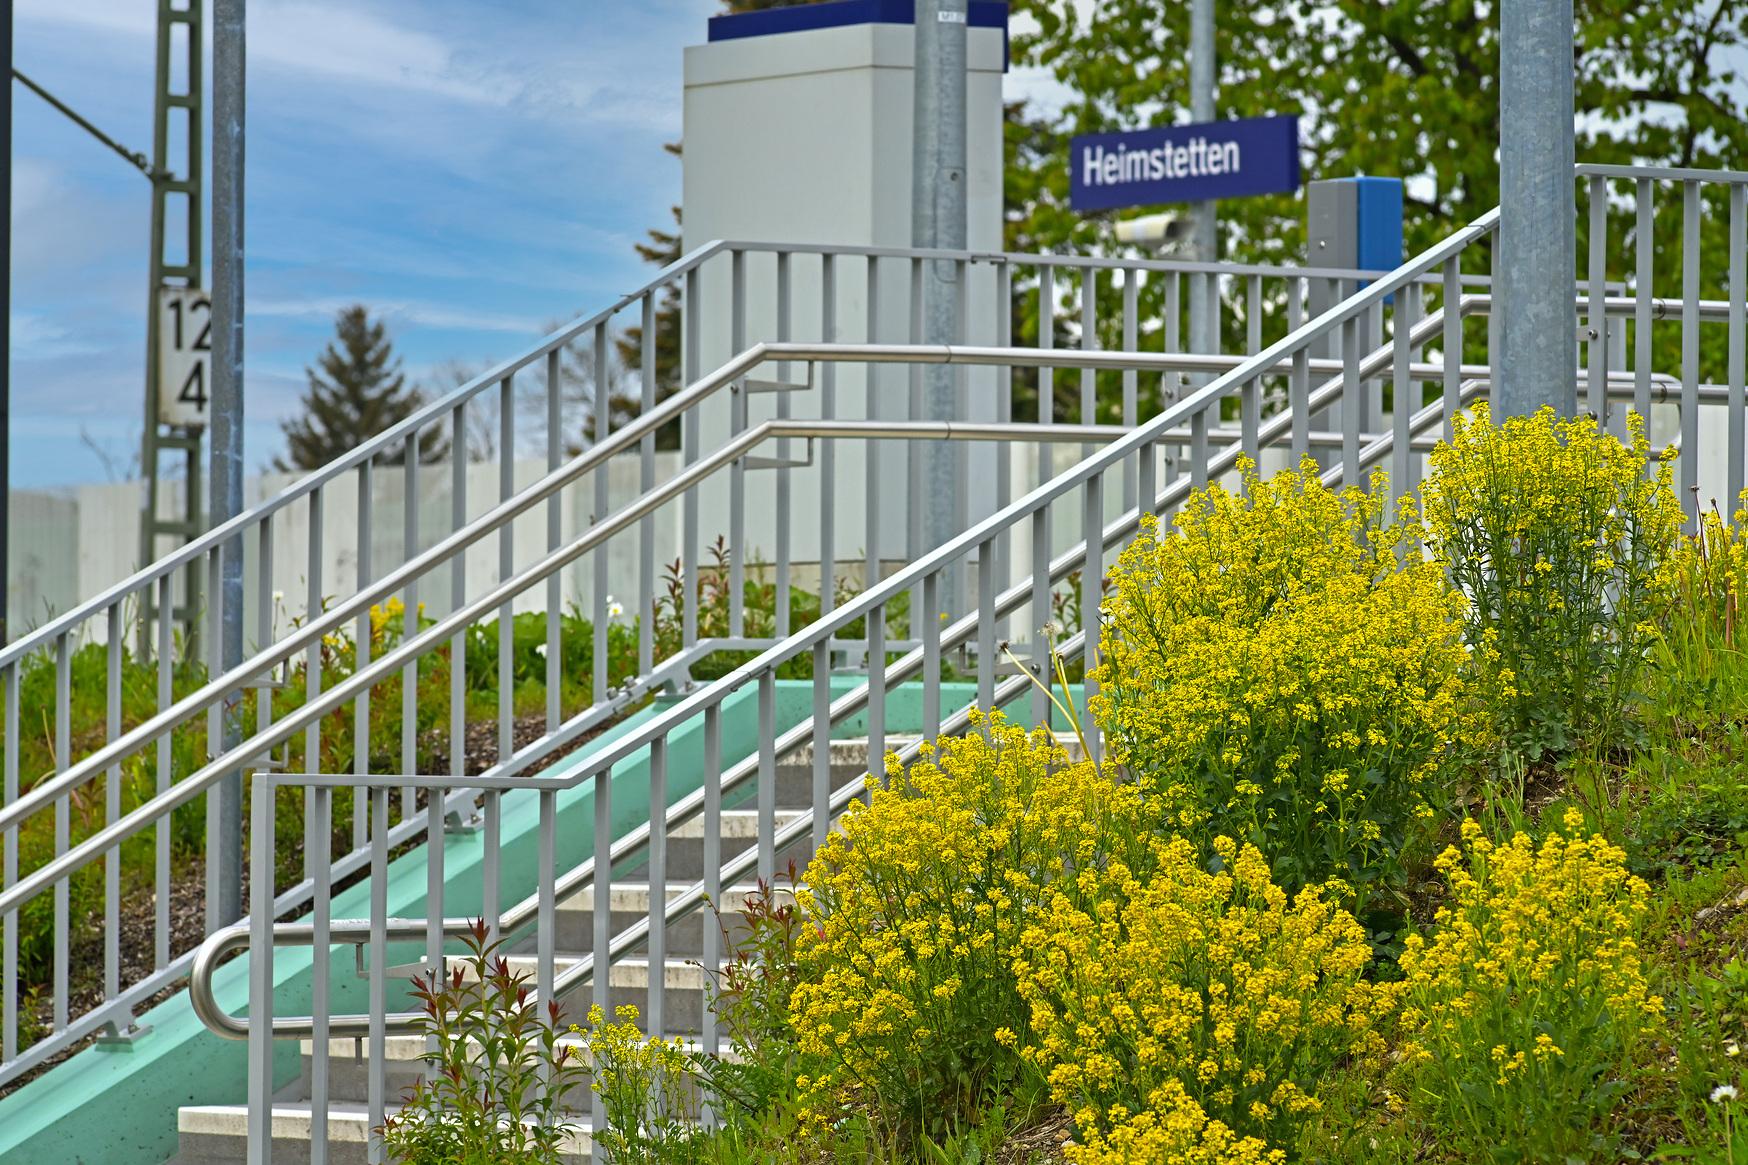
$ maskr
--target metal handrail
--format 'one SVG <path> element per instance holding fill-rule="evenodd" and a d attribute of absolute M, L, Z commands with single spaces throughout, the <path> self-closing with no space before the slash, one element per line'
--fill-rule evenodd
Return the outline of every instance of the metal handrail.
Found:
<path fill-rule="evenodd" d="M 684 408 L 725 387 L 765 362 L 877 363 L 1155 370 L 1201 369 L 1206 358 L 1181 354 L 895 345 L 760 343 L 653 411 L 636 419 L 603 445 L 592 448 L 316 619 L 35 787 L 0 810 L 1 830 L 47 807 L 178 724 L 219 702 L 237 687 L 300 652 L 377 601 L 557 492 L 598 461 L 661 426 Z M 774 421 L 738 434 L 708 458 L 691 463 L 671 480 L 594 525 L 575 540 L 466 603 L 254 735 L 0 893 L 2 913 L 201 794 L 214 781 L 272 750 L 409 662 L 450 640 L 455 633 L 704 479 L 766 439 L 781 435 Z M 471 781 L 474 788 L 491 787 L 517 770 L 502 764 Z M 1388 354 L 1376 354 L 1361 368 L 1361 376 L 1378 374 Z M 1265 374 L 1288 367 L 1277 360 L 1244 363 Z M 888 426 L 888 436 L 908 435 L 908 429 Z M 1437 313 L 1419 326 L 1427 330 L 1436 323 Z M 416 787 L 419 779 L 400 780 L 402 787 Z"/>
<path fill-rule="evenodd" d="M 1178 260 L 894 247 L 765 243 L 717 240 L 705 244 L 663 268 L 639 289 L 625 294 L 607 308 L 559 327 L 518 355 L 505 359 L 444 395 L 426 403 L 400 421 L 234 517 L 202 533 L 87 600 L 0 648 L 0 669 L 25 658 L 160 579 L 190 565 L 273 514 L 367 462 L 388 453 L 462 405 L 611 320 L 628 307 L 671 286 L 721 254 L 811 254 L 882 259 L 918 259 L 990 264 L 1019 264 L 1086 269 L 1335 280 L 1363 280 L 1377 277 L 1381 272 L 1365 269 L 1310 268 L 1288 265 L 1203 263 Z M 1464 281 L 1486 283 L 1482 276 Z"/>
<path fill-rule="evenodd" d="M 209 1030 L 226 1039 L 248 1039 L 248 1017 L 232 1015 L 217 1004 L 212 975 L 228 957 L 249 947 L 251 924 L 245 921 L 216 932 L 198 949 L 189 973 L 191 1008 Z M 1029 580 L 1001 594 L 994 610 L 963 617 L 941 633 L 941 648 L 961 645 L 976 629 L 978 620 L 1012 613 L 1029 598 Z M 664 901 L 664 917 L 668 925 L 682 920 L 709 904 L 702 878 Z M 274 776 L 274 784 L 311 786 L 342 783 L 349 787 L 395 787 L 403 777 L 328 778 L 312 774 Z M 362 946 L 374 936 L 369 919 L 341 919 L 327 923 L 331 944 Z M 646 848 L 654 827 L 648 821 L 612 843 L 606 865 L 610 869 Z M 536 920 L 541 894 L 538 890 L 499 915 L 499 931 L 514 934 Z M 663 815 L 663 831 L 671 831 L 703 813 L 706 793 L 699 788 L 671 806 Z M 388 919 L 381 931 L 385 941 L 408 942 L 427 939 L 431 931 L 428 919 Z M 597 861 L 591 856 L 557 880 L 550 894 L 556 901 L 592 883 Z M 357 1014 L 327 1016 L 326 1028 L 331 1038 L 363 1038 L 371 1031 L 371 1016 Z M 866 682 L 831 703 L 828 718 L 834 725 L 866 708 L 872 693 Z M 554 995 L 592 980 L 596 962 L 592 953 L 579 958 L 554 978 Z M 640 917 L 612 938 L 608 959 L 638 948 L 648 936 L 649 920 Z M 889 688 L 912 678 L 923 666 L 923 652 L 917 648 L 885 667 L 884 684 Z M 314 1033 L 314 1016 L 274 1016 L 273 1039 L 304 1038 Z M 725 794 L 758 774 L 758 756 L 752 755 L 722 770 L 719 790 Z M 272 933 L 275 945 L 309 945 L 315 937 L 315 927 L 304 923 L 275 923 Z M 808 740 L 816 730 L 805 722 L 784 732 L 772 745 L 772 754 L 780 758 Z M 751 873 L 758 855 L 750 849 L 721 867 L 720 882 L 731 883 Z M 1383 434 L 1362 449 L 1360 470 L 1376 463 L 1392 449 L 1393 435 Z M 1055 558 L 1050 574 L 1054 582 L 1072 571 L 1084 557 L 1084 543 Z M 1416 413 L 1409 426 L 1416 435 L 1444 419 L 1442 399 Z M 799 840 L 812 823 L 804 818 L 781 827 L 772 843 L 778 851 Z M 385 1016 L 385 1032 L 401 1034 L 417 1031 L 418 1013 L 395 1013 Z M 1004 704 L 1031 685 L 1028 677 L 1016 676 L 996 687 L 993 703 Z M 835 817 L 860 791 L 858 780 L 833 790 L 829 812 Z M 473 931 L 473 919 L 445 918 L 439 926 L 445 938 L 462 938 Z M 1130 513 L 1108 527 L 1102 535 L 1106 548 L 1129 533 L 1137 516 Z M 972 702 L 943 721 L 941 732 L 948 735 L 966 727 Z M 1490 386 L 1486 379 L 1464 380 L 1459 393 L 1465 404 Z M 1163 504 L 1182 500 L 1188 488 L 1180 482 L 1160 495 Z M 1070 656 L 1082 645 L 1084 631 L 1067 637 L 1058 648 Z M 923 743 L 917 740 L 896 751 L 901 763 L 914 759 Z M 1340 484 L 1341 466 L 1324 474 L 1326 485 Z M 1320 389 L 1320 404 L 1330 403 L 1335 385 Z M 1279 440 L 1288 427 L 1281 423 L 1266 439 Z"/>
<path fill-rule="evenodd" d="M 1209 407 L 1248 381 L 1275 371 L 1288 358 L 1336 325 L 1370 309 L 1371 303 L 1411 282 L 1420 269 L 1434 268 L 1494 228 L 1498 217 L 1495 211 L 1360 294 L 1324 313 L 1126 436 L 915 562 L 713 684 L 678 703 L 620 741 L 590 752 L 561 777 L 539 777 L 516 782 L 515 788 L 550 790 L 574 787 L 612 769 L 613 764 L 667 736 L 669 732 L 721 702 L 727 694 L 788 660 L 829 641 L 851 622 L 868 615 L 939 570 L 1092 476 L 1114 467 L 1129 454 L 1158 441 L 1176 426 L 1201 418 Z M 991 609 L 971 613 L 944 630 L 936 649 L 972 635 L 983 621 L 996 619 L 1024 604 L 1033 591 L 1030 580 L 1005 590 Z M 454 778 L 419 778 L 408 775 L 378 778 L 311 776 L 266 778 L 270 782 L 322 786 L 377 787 L 381 783 L 455 786 Z M 593 955 L 552 981 L 555 992 L 592 973 Z M 1101 550 L 1138 520 L 1138 510 L 1100 530 Z M 1409 420 L 1410 434 L 1438 419 L 1444 404 L 1440 401 Z M 1150 500 L 1152 510 L 1166 497 L 1187 494 L 1194 480 L 1184 477 Z M 1424 344 L 1443 324 L 1440 311 L 1413 328 Z M 234 934 L 208 940 L 214 955 L 201 965 L 207 968 L 238 939 Z M 923 662 L 919 648 L 893 669 L 885 669 L 884 685 L 901 681 L 904 662 Z M 1386 347 L 1361 361 L 1361 376 L 1368 367 L 1379 371 L 1392 354 Z M 1322 387 L 1311 407 L 1326 406 L 1346 382 L 1338 381 Z M 1389 449 L 1392 438 L 1387 435 L 1367 446 L 1361 464 Z M 1276 440 L 1286 432 L 1292 418 L 1278 415 L 1269 427 L 1269 438 Z M 833 703 L 829 719 L 834 721 L 854 707 L 854 695 Z M 1072 565 L 1078 554 L 1072 550 L 1052 565 L 1051 576 Z M 483 786 L 478 778 L 467 781 L 469 789 L 502 787 L 499 781 Z M 1240 450 L 1236 446 L 1214 460 L 1236 460 Z M 654 818 L 651 824 L 624 841 L 627 846 L 637 844 L 636 834 L 647 836 Z M 624 943 L 636 943 L 635 926 L 624 936 Z M 627 947 L 618 942 L 608 950 L 608 958 Z M 615 846 L 608 850 L 608 867 L 617 855 Z M 1214 465 L 1207 465 L 1203 477 L 1218 471 Z M 664 830 L 673 811 L 663 811 Z M 231 1035 L 236 1033 L 234 1021 L 225 1023 Z M 689 803 L 675 808 L 691 813 Z M 744 773 L 734 774 L 734 782 L 744 778 Z M 1077 557 L 1085 558 L 1085 542 Z M 860 688 L 864 700 L 869 683 Z M 1414 335 L 1403 338 L 1413 345 Z M 515 928 L 507 917 L 506 929 Z"/>

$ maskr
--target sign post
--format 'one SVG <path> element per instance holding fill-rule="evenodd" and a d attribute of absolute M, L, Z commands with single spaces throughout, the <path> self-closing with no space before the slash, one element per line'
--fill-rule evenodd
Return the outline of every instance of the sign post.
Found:
<path fill-rule="evenodd" d="M 1083 212 L 1165 203 L 1198 202 L 1298 190 L 1300 179 L 1297 116 L 1286 115 L 1077 136 L 1071 142 L 1071 207 Z"/>

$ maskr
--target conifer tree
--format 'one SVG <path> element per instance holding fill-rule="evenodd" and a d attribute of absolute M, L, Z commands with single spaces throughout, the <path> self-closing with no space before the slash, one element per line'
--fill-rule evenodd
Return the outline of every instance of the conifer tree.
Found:
<path fill-rule="evenodd" d="M 313 367 L 305 367 L 308 387 L 303 399 L 304 416 L 282 422 L 288 451 L 274 463 L 280 471 L 305 471 L 317 469 L 414 413 L 423 401 L 418 391 L 408 387 L 382 320 L 372 321 L 366 306 L 353 304 L 336 315 L 336 335 Z M 450 444 L 441 427 L 431 427 L 419 438 L 420 462 L 443 460 Z M 404 464 L 404 448 L 397 446 L 377 459 L 384 464 Z"/>

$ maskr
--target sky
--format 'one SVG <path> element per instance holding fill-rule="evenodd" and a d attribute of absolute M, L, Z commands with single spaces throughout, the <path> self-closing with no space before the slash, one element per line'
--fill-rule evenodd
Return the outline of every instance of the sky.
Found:
<path fill-rule="evenodd" d="M 515 352 L 551 324 L 606 305 L 650 275 L 632 248 L 650 225 L 665 225 L 680 190 L 680 163 L 660 147 L 680 136 L 682 47 L 703 41 L 712 0 L 250 0 L 248 33 L 246 463 L 254 472 L 282 451 L 280 420 L 297 412 L 305 371 L 331 336 L 335 311 L 356 302 L 382 314 L 412 382 L 446 390 L 454 365 L 483 366 Z M 150 191 L 146 178 L 22 87 L 14 86 L 12 349 L 12 482 L 19 488 L 59 486 L 134 476 L 142 424 Z M 16 0 L 15 65 L 132 150 L 150 152 L 155 10 L 153 0 Z M 1010 87 L 1047 96 L 1047 81 L 1010 76 Z"/>
<path fill-rule="evenodd" d="M 680 164 L 659 147 L 680 135 L 681 47 L 702 40 L 713 0 L 523 0 L 485 4 L 447 0 L 250 0 L 248 61 L 246 457 L 252 471 L 281 450 L 279 420 L 296 411 L 307 365 L 331 336 L 335 310 L 357 301 L 383 313 L 411 380 L 430 382 L 452 360 L 480 365 L 521 348 L 548 324 L 609 302 L 648 276 L 631 246 L 678 201 Z M 150 190 L 146 179 L 27 90 L 14 86 L 12 370 L 13 480 L 18 487 L 62 485 L 132 475 L 141 431 Z M 150 0 L 16 0 L 15 65 L 134 151 L 150 152 L 154 5 Z"/>

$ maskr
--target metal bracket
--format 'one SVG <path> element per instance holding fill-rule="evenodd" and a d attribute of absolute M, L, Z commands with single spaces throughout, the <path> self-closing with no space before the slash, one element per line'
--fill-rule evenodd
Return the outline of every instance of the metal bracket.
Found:
<path fill-rule="evenodd" d="M 384 976 L 404 980 L 431 969 L 428 958 L 422 958 L 412 963 L 390 966 L 384 969 Z M 354 944 L 355 964 L 355 976 L 360 979 L 370 978 L 370 972 L 366 964 L 366 954 L 367 942 L 357 940 Z"/>
<path fill-rule="evenodd" d="M 471 835 L 484 829 L 483 816 L 476 810 L 464 815 L 460 809 L 448 811 L 444 820 L 444 834 L 449 835 Z"/>
<path fill-rule="evenodd" d="M 94 1046 L 100 1050 L 111 1052 L 133 1052 L 136 1040 L 153 1030 L 151 1025 L 145 1025 L 134 1022 L 131 1017 L 124 1028 L 114 1020 L 108 1021 L 94 1041 Z"/>
<path fill-rule="evenodd" d="M 806 455 L 800 460 L 789 458 L 748 455 L 742 463 L 748 469 L 786 469 L 810 467 L 813 463 L 813 438 L 806 438 Z"/>
<path fill-rule="evenodd" d="M 808 391 L 811 387 L 811 376 L 808 383 L 800 383 L 771 379 L 749 378 L 744 381 L 745 392 L 750 394 L 794 392 Z"/>

